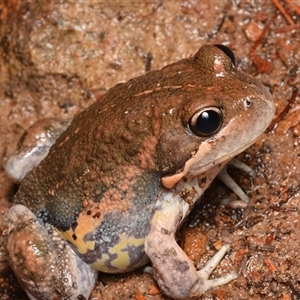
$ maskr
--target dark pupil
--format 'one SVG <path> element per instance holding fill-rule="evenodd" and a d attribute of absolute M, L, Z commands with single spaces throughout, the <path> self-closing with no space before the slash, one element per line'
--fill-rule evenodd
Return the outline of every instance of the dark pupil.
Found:
<path fill-rule="evenodd" d="M 220 124 L 220 115 L 215 111 L 211 110 L 207 110 L 207 111 L 202 112 L 199 116 L 197 120 L 197 129 L 203 134 L 208 135 L 213 133 L 219 128 Z"/>

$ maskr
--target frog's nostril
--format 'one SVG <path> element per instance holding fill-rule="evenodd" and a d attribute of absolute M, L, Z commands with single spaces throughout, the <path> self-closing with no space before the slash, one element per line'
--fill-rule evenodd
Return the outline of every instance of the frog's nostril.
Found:
<path fill-rule="evenodd" d="M 247 97 L 246 99 L 242 99 L 242 101 L 244 105 L 245 110 L 246 110 L 250 107 L 252 103 L 251 99 Z"/>
<path fill-rule="evenodd" d="M 189 123 L 189 127 L 190 129 L 195 135 L 205 137 L 210 136 L 216 133 L 221 127 L 223 122 L 223 118 L 222 113 L 220 109 L 215 107 L 210 107 L 199 111 L 195 114 L 192 117 Z"/>

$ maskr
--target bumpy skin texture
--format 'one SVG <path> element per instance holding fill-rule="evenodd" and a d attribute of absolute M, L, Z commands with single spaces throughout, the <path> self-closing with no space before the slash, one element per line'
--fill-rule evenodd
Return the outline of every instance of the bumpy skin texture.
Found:
<path fill-rule="evenodd" d="M 43 226 L 31 211 L 23 205 L 14 205 L 9 212 L 9 219 L 5 219 L 8 230 L 12 230 L 7 240 L 7 248 L 10 253 L 10 258 L 13 262 L 12 267 L 18 278 L 20 283 L 24 288 L 31 299 L 38 299 L 42 300 L 53 299 L 60 299 L 64 300 L 73 299 L 85 299 L 90 295 L 96 279 L 96 272 L 94 271 L 77 256 L 51 225 Z"/>
<path fill-rule="evenodd" d="M 15 204 L 27 206 L 43 224 L 51 224 L 69 243 L 76 254 L 94 269 L 112 273 L 128 272 L 144 264 L 148 260 L 144 247 L 146 236 L 146 252 L 155 265 L 154 274 L 163 292 L 177 299 L 196 298 L 214 284 L 204 284 L 185 255 L 178 250 L 174 237 L 177 228 L 223 165 L 254 142 L 269 124 L 274 113 L 274 104 L 268 91 L 260 82 L 236 69 L 228 56 L 219 48 L 212 46 L 203 46 L 194 56 L 114 87 L 98 101 L 76 117 L 64 133 L 59 137 L 46 158 L 25 177 L 14 200 Z M 217 107 L 222 115 L 220 128 L 213 134 L 206 136 L 194 134 L 189 124 L 192 117 L 206 107 Z M 164 211 L 173 211 L 170 222 L 174 227 L 167 244 L 154 242 L 164 230 Z M 180 261 L 189 267 L 179 271 L 155 262 L 168 261 L 168 256 L 163 257 L 169 248 L 179 257 Z M 189 287 L 181 286 L 182 292 L 173 291 L 177 276 L 196 279 L 198 286 L 196 292 Z M 11 223 L 11 218 L 7 217 L 7 223 Z M 11 228 L 6 236 L 15 230 Z"/>

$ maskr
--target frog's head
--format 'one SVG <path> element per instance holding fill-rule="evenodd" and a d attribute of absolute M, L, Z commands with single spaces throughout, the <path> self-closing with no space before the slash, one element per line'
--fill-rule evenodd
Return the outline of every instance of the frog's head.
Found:
<path fill-rule="evenodd" d="M 219 45 L 215 46 L 203 46 L 192 59 L 194 76 L 191 84 L 187 86 L 182 95 L 182 107 L 176 112 L 180 125 L 175 125 L 170 129 L 165 131 L 161 137 L 159 153 L 160 164 L 163 175 L 162 182 L 165 187 L 172 188 L 184 177 L 192 177 L 202 174 L 225 163 L 254 143 L 265 130 L 272 120 L 275 108 L 272 97 L 268 90 L 261 82 L 237 69 L 234 64 L 234 57 L 231 51 L 225 46 Z M 175 169 L 180 165 L 184 167 Z"/>

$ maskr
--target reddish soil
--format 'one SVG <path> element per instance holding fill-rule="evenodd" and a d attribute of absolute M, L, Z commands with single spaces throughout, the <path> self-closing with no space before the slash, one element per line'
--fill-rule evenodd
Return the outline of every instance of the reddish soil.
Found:
<path fill-rule="evenodd" d="M 201 268 L 222 244 L 229 243 L 232 248 L 213 275 L 217 277 L 236 269 L 240 271 L 240 277 L 229 284 L 206 292 L 201 299 L 279 299 L 283 300 L 300 299 L 300 218 L 298 212 L 300 205 L 300 150 L 300 98 L 296 91 L 292 99 L 293 89 L 300 86 L 300 22 L 299 7 L 294 7 L 287 1 L 280 2 L 285 10 L 280 12 L 274 1 L 192 1 L 145 3 L 124 2 L 120 3 L 59 3 L 55 1 L 25 3 L 21 1 L 1 1 L 0 6 L 0 65 L 1 69 L 0 86 L 0 152 L 1 164 L 0 175 L 0 234 L 3 229 L 2 215 L 12 204 L 12 199 L 17 187 L 4 173 L 3 165 L 13 151 L 22 132 L 36 121 L 46 117 L 70 118 L 87 107 L 108 89 L 117 83 L 145 73 L 148 69 L 159 69 L 165 65 L 195 53 L 202 44 L 222 43 L 234 50 L 239 68 L 261 79 L 272 92 L 277 110 L 275 124 L 258 142 L 239 157 L 256 171 L 257 175 L 253 180 L 239 171 L 233 170 L 232 175 L 252 199 L 247 209 L 223 202 L 231 193 L 221 182 L 216 181 L 195 208 L 180 235 L 180 239 L 197 267 Z M 139 270 L 130 274 L 112 275 L 100 274 L 95 288 L 90 298 L 102 300 L 123 299 L 152 300 L 167 299 L 160 292 L 151 276 Z M 2 239 L 0 235 L 0 299 L 29 299 L 19 286 L 9 267 Z M 197 256 L 202 251 L 206 253 Z"/>

